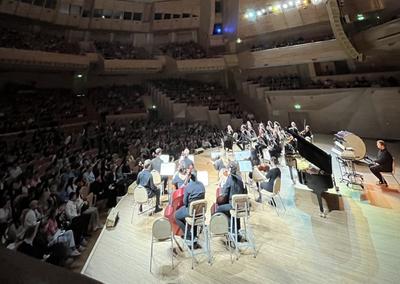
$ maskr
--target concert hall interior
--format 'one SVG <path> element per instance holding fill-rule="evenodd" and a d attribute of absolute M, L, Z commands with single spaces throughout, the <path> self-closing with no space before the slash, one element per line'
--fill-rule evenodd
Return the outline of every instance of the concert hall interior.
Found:
<path fill-rule="evenodd" d="M 400 0 L 0 0 L 0 283 L 366 283 L 400 283 Z"/>

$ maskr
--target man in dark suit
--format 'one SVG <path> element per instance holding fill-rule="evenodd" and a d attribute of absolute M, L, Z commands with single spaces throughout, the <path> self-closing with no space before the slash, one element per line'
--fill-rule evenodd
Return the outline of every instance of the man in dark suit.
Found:
<path fill-rule="evenodd" d="M 378 184 L 383 184 L 387 186 L 387 182 L 386 181 L 381 174 L 383 172 L 392 172 L 393 168 L 393 158 L 392 156 L 387 149 L 386 146 L 385 142 L 382 140 L 378 140 L 377 143 L 378 152 L 376 161 L 374 159 L 375 164 L 369 166 L 371 171 L 379 180 Z"/>
<path fill-rule="evenodd" d="M 163 162 L 160 156 L 162 155 L 162 150 L 161 148 L 157 148 L 155 151 L 155 157 L 151 162 L 151 166 L 152 170 L 156 170 L 159 173 L 161 173 L 161 165 Z M 162 190 L 163 192 L 166 188 L 168 180 L 168 176 L 161 176 L 161 178 L 163 185 Z"/>

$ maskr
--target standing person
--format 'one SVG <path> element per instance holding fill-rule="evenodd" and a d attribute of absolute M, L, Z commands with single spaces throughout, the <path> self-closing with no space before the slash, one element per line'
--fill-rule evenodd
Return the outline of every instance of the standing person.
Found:
<path fill-rule="evenodd" d="M 185 218 L 189 216 L 189 211 L 190 203 L 196 200 L 204 199 L 205 195 L 205 189 L 204 184 L 197 180 L 197 175 L 193 172 L 191 174 L 190 181 L 186 188 L 185 187 L 184 200 L 183 198 L 184 205 L 176 211 L 175 216 L 176 222 L 182 231 L 185 232 L 185 222 L 186 224 Z M 188 229 L 188 235 L 183 236 L 186 240 L 190 240 L 190 232 Z M 193 249 L 201 248 L 196 241 Z M 194 239 L 197 235 L 197 229 L 195 226 L 194 231 Z"/>
<path fill-rule="evenodd" d="M 215 212 L 221 212 L 228 216 L 230 221 L 230 210 L 233 210 L 232 203 L 232 196 L 236 194 L 247 194 L 246 189 L 243 181 L 238 170 L 238 166 L 237 162 L 231 162 L 228 166 L 228 177 L 222 188 L 222 192 L 221 195 L 225 197 L 228 202 L 225 204 L 220 204 Z M 241 230 L 240 229 L 240 219 L 237 219 L 237 231 Z M 240 239 L 240 236 L 237 237 Z M 234 224 L 230 224 L 231 226 Z"/>
<path fill-rule="evenodd" d="M 376 144 L 378 149 L 377 159 L 373 161 L 376 163 L 369 166 L 370 170 L 378 179 L 379 180 L 377 184 L 381 185 L 383 184 L 387 186 L 387 182 L 386 181 L 383 177 L 381 173 L 384 172 L 392 172 L 393 170 L 393 158 L 389 151 L 388 151 L 386 147 L 386 143 L 382 140 L 378 140 Z"/>
<path fill-rule="evenodd" d="M 152 175 L 150 170 L 151 168 L 151 160 L 148 159 L 144 161 L 143 169 L 138 175 L 137 180 L 137 184 L 142 186 L 146 188 L 147 189 L 147 193 L 149 198 L 156 197 L 156 204 L 155 213 L 162 211 L 162 208 L 160 208 L 160 191 L 154 184 Z M 139 209 L 142 213 L 142 206 L 141 205 Z"/>

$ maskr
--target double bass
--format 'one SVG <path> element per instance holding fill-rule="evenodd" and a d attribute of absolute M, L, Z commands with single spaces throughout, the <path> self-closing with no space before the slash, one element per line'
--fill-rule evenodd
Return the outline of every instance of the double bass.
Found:
<path fill-rule="evenodd" d="M 183 233 L 180 228 L 177 224 L 176 222 L 175 215 L 176 211 L 184 205 L 183 201 L 185 189 L 189 181 L 193 167 L 191 166 L 190 166 L 184 182 L 182 186 L 177 189 L 173 192 L 169 203 L 164 212 L 164 217 L 166 217 L 169 221 L 172 227 L 173 236 L 174 235 L 183 235 Z"/>

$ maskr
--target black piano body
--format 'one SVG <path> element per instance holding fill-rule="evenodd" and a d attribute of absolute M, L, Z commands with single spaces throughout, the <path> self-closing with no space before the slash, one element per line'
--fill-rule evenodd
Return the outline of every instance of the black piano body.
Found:
<path fill-rule="evenodd" d="M 321 194 L 330 188 L 334 187 L 334 181 L 332 175 L 332 161 L 331 156 L 321 149 L 315 145 L 311 143 L 306 140 L 301 136 L 287 129 L 287 132 L 297 139 L 297 148 L 298 154 L 309 162 L 315 167 L 305 170 L 301 170 L 297 169 L 298 173 L 299 182 L 309 188 L 316 194 L 318 201 L 320 212 L 324 213 Z"/>

